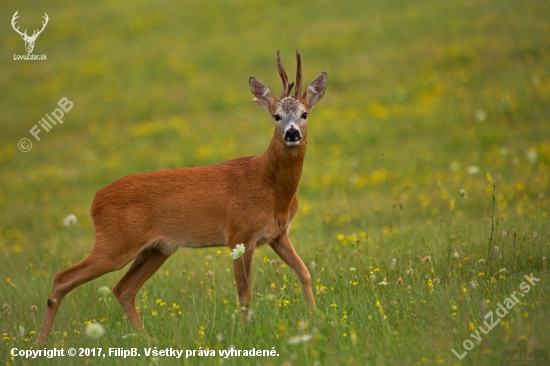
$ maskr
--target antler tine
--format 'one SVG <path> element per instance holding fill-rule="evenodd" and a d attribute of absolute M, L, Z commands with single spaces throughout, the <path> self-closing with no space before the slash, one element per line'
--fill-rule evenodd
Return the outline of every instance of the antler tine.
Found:
<path fill-rule="evenodd" d="M 280 53 L 278 49 L 277 54 L 277 67 L 283 83 L 283 93 L 280 98 L 281 99 L 288 97 L 294 85 L 294 83 L 289 84 L 287 75 L 282 65 L 280 58 Z"/>
<path fill-rule="evenodd" d="M 39 32 L 38 30 L 37 36 L 42 32 L 48 23 L 49 19 L 48 15 L 45 13 L 46 14 L 42 17 L 45 19 L 45 22 L 42 22 L 43 26 L 41 30 Z"/>
<path fill-rule="evenodd" d="M 297 66 L 296 77 L 296 83 L 295 94 L 294 98 L 298 100 L 301 99 L 301 94 L 300 96 L 301 91 L 302 81 L 301 58 L 298 48 L 296 51 Z"/>
<path fill-rule="evenodd" d="M 18 25 L 16 29 L 16 21 L 18 17 L 19 19 L 18 11 L 18 9 L 13 16 L 12 18 L 12 22 L 11 23 L 14 30 L 21 35 L 26 35 L 26 30 L 23 32 L 19 31 L 19 27 Z"/>

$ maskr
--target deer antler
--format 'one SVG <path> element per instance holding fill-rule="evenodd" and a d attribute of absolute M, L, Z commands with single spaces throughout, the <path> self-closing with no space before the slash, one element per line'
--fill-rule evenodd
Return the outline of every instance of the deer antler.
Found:
<path fill-rule="evenodd" d="M 280 53 L 278 49 L 277 54 L 277 67 L 283 83 L 283 93 L 280 98 L 281 99 L 288 97 L 294 84 L 293 82 L 289 84 L 287 75 L 282 65 L 280 58 Z"/>
<path fill-rule="evenodd" d="M 16 32 L 22 36 L 24 36 L 28 37 L 26 33 L 26 29 L 24 33 L 20 31 L 19 30 L 19 25 L 16 29 L 16 20 L 19 16 L 18 15 L 18 9 L 14 15 L 13 15 L 11 23 L 13 28 Z"/>
<path fill-rule="evenodd" d="M 294 98 L 298 100 L 302 99 L 301 98 L 301 94 L 300 96 L 302 83 L 301 57 L 298 48 L 296 51 L 297 66 L 296 77 L 296 83 L 295 94 Z"/>
<path fill-rule="evenodd" d="M 42 22 L 43 26 L 41 30 L 39 31 L 35 30 L 32 35 L 31 38 L 35 37 L 34 38 L 38 37 L 39 34 L 43 31 L 47 24 L 49 20 L 49 18 L 47 14 L 45 12 L 45 15 L 43 17 L 45 18 L 45 22 Z"/>

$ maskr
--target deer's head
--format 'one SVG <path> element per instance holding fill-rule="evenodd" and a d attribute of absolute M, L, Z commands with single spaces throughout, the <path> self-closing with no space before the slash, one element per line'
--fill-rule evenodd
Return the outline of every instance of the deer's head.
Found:
<path fill-rule="evenodd" d="M 277 53 L 277 64 L 279 73 L 283 83 L 283 92 L 280 98 L 275 97 L 269 88 L 259 80 L 253 77 L 250 78 L 249 82 L 252 93 L 257 97 L 253 99 L 255 103 L 267 110 L 274 120 L 276 127 L 277 134 L 282 142 L 288 146 L 299 146 L 303 140 L 304 142 L 307 135 L 307 122 L 308 116 L 311 110 L 322 98 L 325 92 L 327 80 L 327 76 L 325 72 L 319 73 L 308 85 L 302 96 L 301 93 L 301 60 L 299 51 L 297 49 L 296 54 L 297 62 L 296 87 L 294 96 L 289 96 L 294 83 L 289 83 L 287 75 L 281 63 L 279 50 Z"/>
<path fill-rule="evenodd" d="M 27 35 L 26 30 L 23 32 L 19 31 L 19 26 L 16 27 L 16 20 L 19 16 L 18 15 L 18 10 L 13 16 L 11 23 L 14 30 L 19 34 L 20 34 L 25 43 L 25 46 L 27 53 L 31 54 L 34 48 L 35 42 L 39 34 L 43 31 L 47 24 L 49 19 L 47 14 L 45 13 L 44 17 L 45 21 L 43 23 L 42 29 L 38 30 L 34 30 L 33 34 L 30 36 Z"/>

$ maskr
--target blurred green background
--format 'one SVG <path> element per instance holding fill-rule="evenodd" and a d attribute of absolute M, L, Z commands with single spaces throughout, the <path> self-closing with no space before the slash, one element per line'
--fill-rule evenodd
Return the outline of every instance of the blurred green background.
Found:
<path fill-rule="evenodd" d="M 247 78 L 255 75 L 279 95 L 282 85 L 276 69 L 276 50 L 280 50 L 287 73 L 294 78 L 296 48 L 301 50 L 305 84 L 322 70 L 329 74 L 326 96 L 310 115 L 306 163 L 299 189 L 300 210 L 293 225 L 292 240 L 306 263 L 327 258 L 338 234 L 368 233 L 385 264 L 402 249 L 403 260 L 426 251 L 420 238 L 427 237 L 436 255 L 448 258 L 453 251 L 485 253 L 493 183 L 496 187 L 496 206 L 500 230 L 547 233 L 550 192 L 550 8 L 547 1 L 469 0 L 446 2 L 432 0 L 408 1 L 195 1 L 102 1 L 85 4 L 61 2 L 5 1 L 0 10 L 0 109 L 0 280 L 43 278 L 33 291 L 11 300 L 44 305 L 54 273 L 83 258 L 93 243 L 93 228 L 87 212 L 96 190 L 128 174 L 161 169 L 212 164 L 243 155 L 263 154 L 271 138 L 273 126 L 269 115 L 252 103 Z M 17 9 L 21 30 L 39 28 L 45 11 L 50 22 L 37 39 L 33 54 L 47 54 L 47 61 L 14 61 L 13 55 L 25 54 L 24 43 L 9 23 Z M 28 131 L 65 96 L 75 104 L 58 125 L 35 141 Z M 172 259 L 165 267 L 179 272 L 182 263 L 202 262 L 201 256 L 186 250 L 186 259 Z M 79 227 L 68 233 L 61 220 L 70 213 L 77 215 Z M 23 154 L 16 145 L 21 138 L 30 138 L 33 150 Z M 469 198 L 457 204 L 457 191 L 465 189 Z M 112 287 L 121 273 L 108 277 Z M 226 280 L 231 294 L 231 275 Z M 548 255 L 546 246 L 538 254 Z M 254 284 L 262 291 L 264 282 Z"/>
<path fill-rule="evenodd" d="M 300 188 L 304 197 L 341 198 L 342 189 L 366 203 L 376 199 L 418 202 L 416 190 L 437 200 L 436 183 L 453 170 L 447 189 L 451 193 L 476 183 L 464 174 L 470 164 L 482 167 L 475 180 L 491 171 L 497 180 L 522 182 L 525 194 L 533 200 L 549 189 L 546 169 L 550 156 L 548 117 L 550 46 L 546 2 L 519 3 L 510 1 L 410 2 L 241 2 L 199 3 L 145 2 L 96 4 L 93 10 L 61 3 L 19 3 L 3 7 L 1 82 L 2 123 L 1 127 L 2 205 L 11 211 L 3 221 L 6 230 L 26 220 L 32 231 L 69 211 L 83 217 L 97 189 L 129 173 L 185 166 L 211 164 L 242 155 L 255 155 L 264 152 L 273 131 L 269 117 L 252 103 L 247 81 L 250 76 L 258 77 L 278 93 L 281 89 L 274 52 L 282 50 L 283 63 L 293 76 L 295 67 L 294 50 L 301 49 L 306 83 L 321 70 L 330 75 L 326 97 L 312 115 L 306 168 Z M 22 39 L 8 25 L 14 11 L 19 10 L 21 28 L 38 28 L 46 11 L 51 20 L 36 42 L 34 54 L 47 54 L 48 61 L 14 61 L 11 54 L 25 54 Z M 64 97 L 74 102 L 74 107 L 64 118 L 64 124 L 41 134 L 39 143 L 27 132 Z M 25 136 L 35 143 L 29 154 L 18 151 L 17 142 Z M 500 168 L 499 161 L 519 161 Z M 527 160 L 530 151 L 536 153 L 534 160 Z"/>

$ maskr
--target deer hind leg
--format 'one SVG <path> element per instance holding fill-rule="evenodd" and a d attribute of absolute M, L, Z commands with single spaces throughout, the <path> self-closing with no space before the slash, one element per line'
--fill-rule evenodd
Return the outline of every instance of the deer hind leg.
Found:
<path fill-rule="evenodd" d="M 305 265 L 294 249 L 294 248 L 289 238 L 287 232 L 274 240 L 269 244 L 273 249 L 286 264 L 294 271 L 301 283 L 305 295 L 306 301 L 309 307 L 315 309 L 316 306 L 311 285 L 311 276 Z"/>
<path fill-rule="evenodd" d="M 142 322 L 135 306 L 135 298 L 138 292 L 143 285 L 161 266 L 169 257 L 155 248 L 148 248 L 139 253 L 127 272 L 115 286 L 113 292 L 124 310 L 128 319 L 134 327 L 146 334 Z"/>
<path fill-rule="evenodd" d="M 81 261 L 64 270 L 57 273 L 54 277 L 52 291 L 47 301 L 47 310 L 40 329 L 37 340 L 37 345 L 43 346 L 49 335 L 54 322 L 55 316 L 64 297 L 73 289 L 83 284 L 99 277 L 105 274 L 122 268 L 135 257 L 136 253 L 131 250 L 121 250 L 115 251 L 115 249 L 123 247 L 103 240 L 97 237 L 94 247 L 88 256 Z"/>

